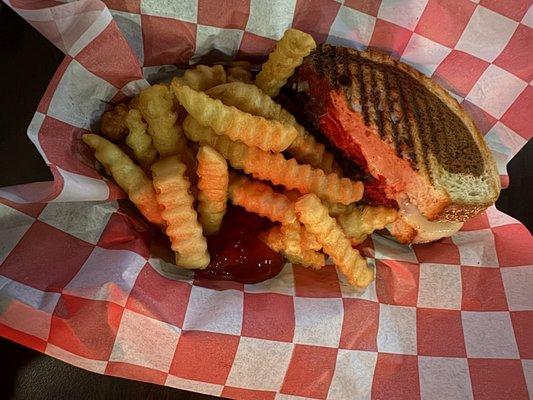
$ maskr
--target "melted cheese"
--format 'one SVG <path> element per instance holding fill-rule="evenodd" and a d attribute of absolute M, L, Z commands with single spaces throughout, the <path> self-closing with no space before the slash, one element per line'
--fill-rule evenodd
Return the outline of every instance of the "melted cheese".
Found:
<path fill-rule="evenodd" d="M 463 226 L 463 222 L 447 222 L 429 221 L 420 213 L 416 206 L 406 201 L 400 203 L 400 214 L 403 220 L 413 227 L 417 232 L 417 236 L 414 238 L 413 243 L 426 243 L 438 240 L 442 238 L 451 236 L 457 232 Z"/>

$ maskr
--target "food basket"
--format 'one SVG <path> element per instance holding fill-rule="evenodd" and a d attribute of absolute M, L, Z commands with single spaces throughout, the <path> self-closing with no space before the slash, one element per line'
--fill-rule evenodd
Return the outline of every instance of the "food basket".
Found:
<path fill-rule="evenodd" d="M 286 264 L 279 276 L 259 284 L 207 281 L 182 272 L 150 251 L 150 228 L 125 198 L 123 191 L 96 171 L 92 153 L 79 138 L 95 128 L 108 104 L 121 101 L 151 83 L 170 78 L 180 68 L 196 62 L 261 61 L 289 26 L 311 33 L 317 41 L 357 48 L 374 47 L 405 61 L 443 85 L 473 117 L 495 157 L 503 183 L 507 183 L 506 163 L 531 138 L 533 11 L 528 2 L 416 0 L 397 1 L 253 0 L 210 1 L 206 0 L 155 1 L 83 0 L 73 2 L 12 0 L 5 2 L 66 54 L 45 93 L 26 132 L 55 176 L 53 181 L 0 188 L 0 335 L 66 362 L 97 373 L 150 382 L 213 395 L 239 399 L 490 398 L 528 398 L 533 392 L 533 239 L 523 224 L 491 207 L 465 224 L 455 236 L 427 245 L 402 246 L 386 236 L 374 235 L 359 247 L 376 271 L 377 279 L 363 294 L 355 292 L 331 265 L 316 272 Z"/>

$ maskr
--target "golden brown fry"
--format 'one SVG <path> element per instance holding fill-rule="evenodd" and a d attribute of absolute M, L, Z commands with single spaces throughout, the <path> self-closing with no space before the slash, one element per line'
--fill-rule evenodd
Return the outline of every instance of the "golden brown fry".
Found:
<path fill-rule="evenodd" d="M 346 235 L 351 241 L 354 246 L 361 243 L 365 240 L 367 236 L 376 230 L 383 229 L 387 225 L 395 221 L 397 217 L 397 210 L 381 206 L 376 207 L 370 206 L 363 206 L 354 209 L 350 212 L 342 214 L 337 217 L 338 222 L 344 231 Z"/>
<path fill-rule="evenodd" d="M 281 222 L 283 224 L 289 224 L 296 222 L 296 215 L 294 211 L 294 203 L 282 194 L 274 192 L 271 187 L 262 183 L 248 179 L 247 177 L 231 174 L 229 188 L 229 197 L 233 204 L 241 206 L 247 210 L 268 218 L 273 221 Z"/>
<path fill-rule="evenodd" d="M 329 215 L 333 217 L 336 217 L 342 214 L 348 213 L 354 210 L 355 208 L 355 204 L 353 203 L 348 205 L 340 204 L 342 203 L 337 203 L 323 202 L 323 203 L 328 209 Z"/>
<path fill-rule="evenodd" d="M 147 134 L 147 124 L 143 123 L 141 112 L 135 109 L 131 109 L 128 113 L 125 119 L 125 124 L 129 130 L 129 133 L 126 138 L 126 144 L 133 150 L 135 158 L 143 168 L 148 169 L 152 164 L 157 156 L 157 151 L 153 146 L 151 136 Z"/>
<path fill-rule="evenodd" d="M 246 70 L 249 71 L 251 70 L 252 64 L 249 62 L 247 61 L 235 60 L 230 62 L 229 67 L 238 67 Z"/>
<path fill-rule="evenodd" d="M 364 258 L 360 255 L 358 251 L 352 248 L 349 239 L 345 236 L 343 231 L 334 219 L 328 213 L 328 209 L 323 205 L 318 197 L 312 194 L 309 194 L 302 197 L 296 202 L 295 207 L 299 221 L 303 224 L 308 231 L 316 236 L 317 240 L 322 244 L 325 253 L 331 256 L 336 265 L 346 278 L 350 284 L 360 288 L 365 288 L 371 283 L 374 278 L 374 273 L 373 269 L 369 268 Z"/>
<path fill-rule="evenodd" d="M 120 103 L 115 106 L 112 110 L 105 112 L 102 116 L 100 123 L 100 128 L 101 134 L 107 138 L 112 141 L 116 141 L 124 139 L 128 132 L 127 128 L 125 124 L 125 119 L 128 112 L 128 107 L 125 103 Z"/>
<path fill-rule="evenodd" d="M 317 240 L 315 236 L 309 232 L 302 226 L 300 224 L 301 243 L 304 248 L 308 248 L 317 251 L 321 250 L 322 246 Z M 303 195 L 299 191 L 295 190 L 284 189 L 283 193 L 290 201 L 295 202 Z M 285 229 L 294 229 L 294 224 L 290 224 L 282 227 L 282 231 Z"/>
<path fill-rule="evenodd" d="M 308 34 L 295 29 L 287 29 L 280 41 L 276 45 L 275 49 L 270 53 L 268 61 L 263 64 L 262 69 L 259 73 L 256 78 L 255 84 L 270 96 L 275 96 L 279 93 L 279 89 L 286 83 L 288 78 L 293 75 L 294 71 L 303 61 L 303 57 L 307 56 L 316 46 L 314 39 Z"/>
<path fill-rule="evenodd" d="M 183 109 L 174 95 L 172 95 L 173 105 L 173 109 L 177 114 L 177 124 L 180 125 L 187 114 L 185 110 Z M 160 84 L 166 87 L 170 90 L 170 81 L 166 81 L 164 82 L 160 82 Z M 175 78 L 180 80 L 185 84 L 186 84 L 182 76 Z M 130 108 L 135 105 L 134 101 L 130 102 Z M 138 104 L 137 107 L 133 107 L 138 109 Z"/>
<path fill-rule="evenodd" d="M 139 96 L 132 97 L 128 104 L 129 109 L 139 109 Z"/>
<path fill-rule="evenodd" d="M 322 245 L 318 241 L 316 237 L 307 230 L 306 231 L 305 227 L 298 222 L 294 222 L 294 223 L 283 225 L 280 228 L 281 232 L 287 240 L 288 247 L 296 247 L 297 246 L 305 250 L 311 249 L 309 250 L 319 251 L 322 249 Z"/>
<path fill-rule="evenodd" d="M 224 135 L 218 135 L 210 128 L 199 124 L 194 118 L 189 115 L 185 119 L 183 123 L 183 127 L 186 137 L 190 140 L 202 144 L 206 144 L 212 147 L 224 157 L 230 164 L 234 168 L 239 169 L 243 169 L 243 159 L 247 154 L 249 147 L 240 142 L 234 142 Z"/>
<path fill-rule="evenodd" d="M 268 119 L 281 120 L 282 107 L 271 98 L 260 90 L 257 86 L 240 82 L 233 82 L 216 86 L 206 91 L 209 96 L 221 100 L 226 106 L 233 106 L 247 113 L 263 117 Z M 285 123 L 293 123 L 287 117 Z M 286 110 L 285 112 L 290 115 Z"/>
<path fill-rule="evenodd" d="M 271 181 L 274 185 L 282 185 L 289 189 L 296 189 L 301 193 L 314 193 L 326 201 L 348 205 L 361 199 L 363 192 L 363 186 L 361 182 L 355 182 L 346 178 L 340 178 L 337 174 L 331 173 L 326 175 L 322 170 L 315 169 L 308 165 L 299 165 L 295 159 L 286 160 L 281 154 L 273 154 L 254 147 L 249 147 L 242 143 L 232 141 L 224 135 L 216 135 L 212 129 L 202 126 L 194 119 L 189 116 L 184 120 L 184 127 L 187 137 L 194 141 L 209 144 L 225 157 L 233 168 L 241 169 L 258 179 Z"/>
<path fill-rule="evenodd" d="M 355 207 L 355 203 L 350 204 L 346 205 L 339 203 L 332 203 L 322 200 L 323 205 L 327 207 L 330 216 L 336 217 L 341 214 L 351 212 Z M 293 201 L 297 201 L 302 195 L 299 191 L 295 190 L 290 190 L 286 189 L 282 192 Z"/>
<path fill-rule="evenodd" d="M 181 153 L 186 146 L 186 142 L 181 131 L 181 127 L 176 124 L 177 114 L 174 110 L 173 97 L 169 89 L 165 85 L 158 84 L 150 87 L 140 92 L 139 98 L 137 106 L 144 119 L 148 124 L 148 132 L 152 138 L 154 146 L 162 157 Z"/>
<path fill-rule="evenodd" d="M 251 83 L 252 81 L 252 75 L 250 70 L 245 68 L 246 67 L 238 66 L 234 66 L 229 68 L 228 69 L 227 82 L 238 82 Z"/>
<path fill-rule="evenodd" d="M 198 173 L 198 187 L 199 191 L 198 196 L 199 203 L 198 206 L 199 220 L 203 227 L 205 234 L 209 235 L 217 233 L 220 228 L 222 220 L 226 211 L 226 205 L 228 197 L 228 168 L 226 160 L 210 146 L 200 146 L 197 156 L 198 164 L 197 175 Z"/>
<path fill-rule="evenodd" d="M 341 171 L 335 162 L 332 154 L 327 151 L 324 145 L 320 143 L 300 125 L 296 121 L 294 117 L 271 98 L 254 85 L 238 82 L 234 82 L 217 86 L 210 89 L 206 92 L 209 96 L 219 99 L 226 105 L 236 107 L 242 111 L 269 119 L 276 120 L 293 126 L 297 129 L 297 134 L 295 138 L 287 149 L 300 163 L 309 164 L 314 167 L 322 169 L 327 173 Z"/>
<path fill-rule="evenodd" d="M 322 248 L 322 246 L 316 237 L 316 236 L 311 233 L 300 224 L 300 226 L 301 242 L 303 247 L 306 248 L 316 251 L 320 251 Z M 282 225 L 282 231 L 284 227 Z"/>
<path fill-rule="evenodd" d="M 240 67 L 234 67 L 228 69 L 228 77 L 227 81 L 230 82 L 236 82 L 251 83 L 252 81 L 252 76 L 251 72 Z"/>
<path fill-rule="evenodd" d="M 166 233 L 170 239 L 172 248 L 176 253 L 176 264 L 181 267 L 193 269 L 198 268 L 206 268 L 210 261 L 206 240 L 202 233 L 202 228 L 197 219 L 197 215 L 193 205 L 194 200 L 189 191 L 189 182 L 185 176 L 186 165 L 179 161 L 178 156 L 170 156 L 160 160 L 152 165 L 153 182 L 157 195 L 157 200 L 161 207 L 161 215 L 167 224 Z"/>
<path fill-rule="evenodd" d="M 199 65 L 191 69 L 186 70 L 183 76 L 182 83 L 198 91 L 204 91 L 212 87 L 222 84 L 226 82 L 226 73 L 222 65 L 209 66 Z"/>
<path fill-rule="evenodd" d="M 324 255 L 306 246 L 306 244 L 302 239 L 301 235 L 302 231 L 302 226 L 297 222 L 282 227 L 277 226 L 270 229 L 261 235 L 261 239 L 274 251 L 282 253 L 290 262 L 317 270 L 323 267 L 326 261 Z"/>
<path fill-rule="evenodd" d="M 255 148 L 249 148 L 247 157 L 243 161 L 244 171 L 261 180 L 268 180 L 277 185 L 282 185 L 290 189 L 296 189 L 303 194 L 310 193 L 314 193 L 321 198 L 329 202 L 335 203 L 336 202 L 348 205 L 361 199 L 363 194 L 363 186 L 361 182 L 355 182 L 347 178 L 340 178 L 336 173 L 325 174 L 322 170 L 313 168 L 309 165 L 299 165 L 295 159 L 286 160 L 281 154 L 273 154 L 261 151 Z"/>
<path fill-rule="evenodd" d="M 266 151 L 280 152 L 286 149 L 294 139 L 297 133 L 294 127 L 243 112 L 234 107 L 228 107 L 219 100 L 210 97 L 204 93 L 196 91 L 185 85 L 180 84 L 178 80 L 173 80 L 171 85 L 180 103 L 187 111 L 192 116 L 202 125 L 211 127 L 216 134 L 229 136 L 232 140 L 238 140 L 250 146 L 256 146 Z"/>
<path fill-rule="evenodd" d="M 221 65 L 216 65 L 212 67 L 208 67 L 207 65 L 197 65 L 199 66 L 186 70 L 182 77 L 173 78 L 182 85 L 187 85 L 195 90 L 204 91 L 214 86 L 220 85 L 226 82 L 226 72 Z M 180 104 L 176 96 L 171 96 L 174 104 L 174 108 L 178 114 L 178 123 L 181 124 L 187 113 Z M 164 84 L 170 89 L 170 82 Z"/>
<path fill-rule="evenodd" d="M 187 175 L 194 189 L 197 179 L 196 171 L 197 163 L 194 151 L 190 149 L 184 136 L 181 124 L 177 123 L 178 114 L 174 102 L 174 97 L 168 86 L 162 84 L 158 84 L 146 89 L 142 91 L 138 97 L 137 107 L 141 112 L 143 117 L 148 124 L 148 132 L 152 138 L 153 145 L 162 157 L 175 154 L 179 155 L 181 161 L 187 165 Z"/>
<path fill-rule="evenodd" d="M 133 162 L 120 148 L 103 137 L 93 134 L 85 134 L 81 137 L 85 143 L 95 150 L 95 156 L 98 161 L 103 164 L 106 170 L 113 177 L 116 182 L 128 195 L 130 199 L 150 222 L 162 226 L 164 224 L 151 180 L 146 176 L 142 169 Z"/>

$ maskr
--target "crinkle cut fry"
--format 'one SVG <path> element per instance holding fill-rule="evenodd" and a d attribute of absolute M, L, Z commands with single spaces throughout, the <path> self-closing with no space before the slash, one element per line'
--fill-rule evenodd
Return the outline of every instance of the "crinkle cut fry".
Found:
<path fill-rule="evenodd" d="M 351 241 L 354 246 L 361 243 L 365 240 L 367 236 L 377 230 L 385 228 L 390 223 L 394 222 L 398 216 L 397 210 L 381 206 L 361 206 L 349 212 L 341 214 L 336 218 L 346 235 Z"/>
<path fill-rule="evenodd" d="M 230 62 L 229 67 L 239 67 L 244 69 L 250 71 L 252 67 L 252 64 L 248 61 L 239 60 L 235 60 Z"/>
<path fill-rule="evenodd" d="M 336 217 L 342 214 L 349 213 L 355 209 L 355 203 L 353 203 L 346 205 L 339 203 L 332 203 L 322 200 L 323 205 L 327 208 L 330 216 Z M 286 189 L 282 192 L 293 201 L 297 201 L 302 195 L 299 191 L 295 190 L 288 190 Z"/>
<path fill-rule="evenodd" d="M 129 132 L 126 138 L 126 143 L 133 151 L 135 158 L 143 168 L 148 169 L 157 157 L 157 151 L 153 146 L 151 137 L 147 132 L 147 124 L 143 123 L 141 112 L 135 109 L 130 109 L 125 119 L 125 124 L 129 130 Z"/>
<path fill-rule="evenodd" d="M 227 82 L 237 82 L 252 83 L 252 76 L 249 65 L 248 67 L 241 65 L 235 65 L 228 68 Z"/>
<path fill-rule="evenodd" d="M 189 191 L 189 182 L 185 176 L 186 166 L 179 160 L 178 156 L 170 156 L 160 160 L 152 165 L 153 184 L 156 190 L 157 200 L 161 207 L 161 215 L 167 224 L 166 233 L 170 239 L 173 249 L 176 253 L 176 264 L 181 267 L 193 269 L 201 269 L 206 268 L 210 261 L 206 240 L 202 233 L 202 228 L 197 219 L 197 215 L 193 205 L 194 200 Z"/>
<path fill-rule="evenodd" d="M 241 206 L 247 210 L 268 218 L 273 221 L 281 222 L 283 224 L 288 224 L 296 222 L 296 215 L 294 211 L 294 203 L 282 194 L 274 192 L 272 188 L 260 182 L 251 180 L 244 176 L 240 176 L 235 174 L 230 174 L 229 197 L 233 204 Z"/>
<path fill-rule="evenodd" d="M 303 248 L 318 251 L 322 250 L 322 246 L 315 236 L 311 233 L 299 222 L 296 222 L 291 224 L 281 226 L 281 230 L 284 235 L 288 236 L 292 234 L 291 238 L 292 237 L 296 237 L 293 232 L 297 232 Z"/>
<path fill-rule="evenodd" d="M 184 120 L 184 128 L 187 136 L 190 140 L 207 144 L 213 147 L 226 158 L 233 168 L 241 169 L 258 179 L 271 181 L 274 185 L 282 185 L 289 189 L 296 189 L 301 193 L 314 193 L 324 200 L 348 205 L 361 199 L 363 194 L 363 186 L 361 182 L 355 182 L 345 178 L 340 178 L 337 174 L 331 173 L 326 175 L 322 170 L 315 169 L 308 165 L 299 165 L 294 159 L 286 160 L 283 155 L 266 152 L 254 147 L 249 147 L 241 143 L 232 141 L 223 135 L 217 135 L 209 128 L 202 126 L 195 120 L 189 116 Z"/>
<path fill-rule="evenodd" d="M 187 175 L 192 185 L 195 185 L 197 180 L 196 171 L 197 164 L 195 155 L 188 145 L 185 137 L 183 131 L 181 124 L 177 123 L 178 113 L 175 109 L 174 97 L 168 86 L 158 83 L 140 92 L 135 105 L 142 115 L 145 120 L 148 124 L 148 132 L 152 138 L 152 144 L 162 157 L 169 155 L 179 155 L 181 161 L 187 165 Z"/>
<path fill-rule="evenodd" d="M 292 126 L 246 113 L 236 108 L 224 105 L 220 100 L 211 98 L 205 93 L 196 91 L 185 85 L 180 84 L 178 80 L 174 78 L 171 85 L 180 104 L 202 125 L 211 127 L 216 134 L 229 136 L 232 140 L 238 140 L 251 146 L 256 146 L 266 151 L 280 152 L 286 149 L 297 135 L 296 129 Z"/>
<path fill-rule="evenodd" d="M 86 134 L 81 137 L 85 143 L 95 150 L 95 157 L 105 168 L 108 173 L 113 177 L 116 182 L 128 195 L 130 199 L 147 219 L 151 222 L 158 225 L 163 226 L 164 224 L 156 198 L 156 194 L 151 181 L 146 175 L 141 168 L 134 163 L 120 148 L 103 137 L 93 134 Z"/>
<path fill-rule="evenodd" d="M 193 142 L 211 146 L 225 158 L 233 168 L 239 169 L 243 169 L 243 165 L 242 161 L 246 155 L 249 147 L 240 142 L 234 142 L 224 135 L 217 135 L 211 128 L 200 125 L 192 116 L 188 115 L 183 122 L 183 126 L 186 137 Z"/>
<path fill-rule="evenodd" d="M 322 249 L 322 245 L 318 242 L 317 238 L 306 229 L 300 222 L 296 221 L 296 222 L 289 224 L 280 226 L 281 233 L 287 238 L 288 245 L 293 247 L 298 246 L 306 250 L 312 250 L 317 252 Z"/>
<path fill-rule="evenodd" d="M 276 96 L 279 92 L 280 88 L 286 83 L 288 78 L 292 75 L 297 67 L 303 63 L 303 57 L 308 55 L 316 46 L 314 39 L 308 34 L 295 29 L 287 29 L 283 36 L 274 49 L 269 55 L 269 59 L 263 64 L 262 69 L 259 73 L 256 78 L 255 84 L 270 96 Z"/>
<path fill-rule="evenodd" d="M 355 207 L 355 203 L 354 203 L 347 205 L 336 203 L 323 202 L 324 204 L 328 209 L 330 216 L 335 217 L 339 216 L 339 215 L 351 212 Z"/>
<path fill-rule="evenodd" d="M 363 186 L 361 182 L 354 182 L 347 178 L 340 178 L 336 173 L 325 174 L 322 170 L 314 168 L 307 164 L 301 165 L 294 159 L 287 160 L 280 154 L 273 154 L 261 151 L 255 148 L 249 148 L 247 156 L 243 161 L 243 168 L 245 172 L 251 174 L 256 178 L 262 180 L 268 180 L 277 185 L 282 185 L 289 189 L 296 189 L 302 193 L 314 193 L 321 198 L 332 203 L 341 203 L 346 205 L 361 200 L 363 193 Z"/>
<path fill-rule="evenodd" d="M 326 261 L 324 255 L 306 246 L 306 244 L 302 239 L 300 233 L 301 228 L 299 222 L 285 226 L 276 226 L 271 228 L 261 235 L 261 239 L 274 251 L 282 253 L 290 262 L 317 270 L 323 267 Z"/>
<path fill-rule="evenodd" d="M 197 154 L 198 166 L 197 172 L 198 176 L 198 199 L 199 201 L 198 206 L 199 220 L 202 225 L 206 235 L 212 235 L 219 231 L 226 209 L 226 205 L 228 197 L 228 168 L 226 160 L 217 152 L 212 147 L 201 145 Z"/>
<path fill-rule="evenodd" d="M 336 172 L 341 175 L 341 170 L 334 160 L 333 154 L 327 151 L 324 145 L 320 143 L 300 125 L 296 121 L 294 117 L 271 98 L 260 90 L 257 86 L 239 82 L 234 82 L 217 86 L 210 89 L 206 92 L 209 96 L 219 99 L 228 106 L 233 106 L 245 112 L 262 117 L 279 121 L 295 127 L 298 134 L 286 150 L 295 157 L 297 161 L 322 169 L 327 173 Z"/>
<path fill-rule="evenodd" d="M 227 78 L 226 73 L 222 65 L 209 66 L 203 65 L 199 65 L 191 69 L 186 70 L 183 76 L 179 81 L 197 91 L 204 91 L 209 89 L 212 87 L 225 83 Z"/>
<path fill-rule="evenodd" d="M 121 103 L 116 105 L 113 109 L 105 112 L 102 116 L 100 122 L 100 131 L 103 136 L 112 141 L 117 141 L 123 139 L 127 134 L 127 128 L 125 124 L 125 119 L 128 112 L 128 105 Z"/>
<path fill-rule="evenodd" d="M 365 288 L 371 283 L 374 278 L 374 273 L 373 269 L 369 268 L 364 258 L 360 255 L 358 251 L 352 248 L 349 240 L 344 233 L 333 217 L 329 216 L 327 208 L 323 205 L 318 197 L 312 194 L 303 196 L 296 202 L 295 207 L 299 221 L 303 224 L 308 231 L 315 235 L 318 241 L 322 244 L 324 252 L 332 257 L 336 265 L 346 278 L 349 283 L 359 288 Z"/>
<path fill-rule="evenodd" d="M 148 124 L 148 132 L 152 138 L 153 144 L 156 149 L 162 157 L 182 153 L 187 145 L 180 126 L 176 123 L 178 115 L 174 108 L 173 97 L 168 87 L 161 84 L 157 84 L 141 91 L 136 105 L 141 113 L 144 119 Z"/>
<path fill-rule="evenodd" d="M 264 118 L 279 120 L 281 119 L 282 107 L 271 98 L 260 90 L 257 86 L 240 82 L 233 82 L 216 86 L 206 91 L 206 94 L 213 98 L 221 100 L 226 106 L 233 106 L 244 112 L 254 115 L 260 116 Z M 292 123 L 287 117 L 285 122 Z"/>

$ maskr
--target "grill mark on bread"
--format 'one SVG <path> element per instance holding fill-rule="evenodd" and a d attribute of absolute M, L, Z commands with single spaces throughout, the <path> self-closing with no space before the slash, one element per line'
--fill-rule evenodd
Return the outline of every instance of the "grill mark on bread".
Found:
<path fill-rule="evenodd" d="M 314 58 L 318 65 L 318 71 L 321 75 L 325 75 L 329 79 L 330 83 L 335 85 L 336 83 L 334 79 L 334 72 L 331 67 L 331 59 L 332 47 L 318 46 L 314 53 Z"/>
<path fill-rule="evenodd" d="M 401 158 L 403 154 L 404 140 L 406 133 L 406 129 L 403 112 L 403 107 L 400 95 L 398 77 L 389 71 L 389 79 L 387 80 L 389 83 L 389 95 L 391 107 L 390 112 L 390 118 L 395 128 L 395 134 L 393 138 L 396 154 Z"/>
<path fill-rule="evenodd" d="M 342 56 L 341 52 L 338 52 L 336 47 L 332 47 L 330 53 L 331 53 L 331 57 L 334 61 L 335 65 L 336 65 L 340 62 L 339 58 Z M 330 67 L 328 70 L 330 73 L 330 80 L 335 83 L 335 84 L 338 88 L 337 76 L 337 72 L 335 68 Z"/>
<path fill-rule="evenodd" d="M 360 96 L 360 102 L 362 110 L 361 112 L 363 116 L 364 120 L 366 126 L 369 126 L 369 117 L 367 103 L 367 91 L 365 85 L 363 73 L 363 68 L 362 70 L 360 63 L 358 66 L 358 72 L 357 79 L 360 83 L 360 89 L 361 87 Z"/>
<path fill-rule="evenodd" d="M 357 77 L 359 74 L 358 70 L 359 64 L 348 60 L 340 55 L 336 55 L 335 63 L 336 63 L 335 67 L 337 72 L 337 83 L 345 93 L 347 97 L 349 105 L 351 109 L 360 113 L 362 112 L 361 99 L 361 89 L 359 79 L 352 79 L 352 77 Z"/>
<path fill-rule="evenodd" d="M 415 150 L 414 143 L 414 138 L 415 132 L 418 132 L 417 121 L 414 120 L 414 116 L 410 109 L 409 99 L 405 93 L 406 85 L 400 84 L 398 87 L 400 95 L 404 118 L 404 125 L 406 133 L 404 136 L 402 155 L 410 160 L 411 164 L 415 170 L 419 170 L 418 162 Z"/>
<path fill-rule="evenodd" d="M 363 63 L 361 67 L 362 71 L 362 83 L 364 88 L 365 102 L 367 118 L 365 118 L 366 125 L 373 126 L 378 126 L 377 118 L 376 107 L 374 96 L 372 73 L 370 67 L 367 63 Z"/>
<path fill-rule="evenodd" d="M 438 111 L 438 106 L 435 102 L 430 100 L 432 104 L 432 109 L 439 122 L 439 134 L 434 138 L 437 144 L 436 148 L 437 148 L 439 152 L 446 146 L 453 146 L 453 141 L 447 140 L 447 132 L 449 132 L 448 118 L 445 118 L 444 113 Z"/>
<path fill-rule="evenodd" d="M 440 154 L 440 144 L 437 138 L 439 136 L 442 134 L 441 115 L 436 111 L 433 103 L 430 98 L 426 95 L 422 89 L 420 89 L 422 96 L 427 112 L 425 117 L 428 121 L 429 125 L 431 129 L 430 132 L 436 132 L 438 135 L 430 135 L 428 138 L 431 145 L 431 149 L 433 154 Z"/>
<path fill-rule="evenodd" d="M 350 99 L 350 104 L 351 108 L 355 111 L 362 112 L 361 87 L 359 79 L 352 79 L 349 93 Z M 350 63 L 348 66 L 350 74 L 355 77 L 359 77 L 358 64 L 356 63 Z"/>
<path fill-rule="evenodd" d="M 407 154 L 409 150 L 409 135 L 410 135 L 408 123 L 407 118 L 405 111 L 406 106 L 404 97 L 402 96 L 402 92 L 401 88 L 402 82 L 401 78 L 395 73 L 395 84 L 396 98 L 395 98 L 398 103 L 398 111 L 399 116 L 398 125 L 398 147 L 397 152 L 401 158 L 408 158 Z M 411 163 L 414 169 L 415 166 Z"/>
<path fill-rule="evenodd" d="M 383 109 L 381 105 L 381 101 L 379 91 L 377 87 L 377 78 L 376 73 L 377 75 L 378 70 L 374 68 L 370 68 L 371 75 L 372 81 L 372 88 L 374 108 L 376 116 L 376 120 L 379 131 L 382 136 L 383 128 Z"/>
<path fill-rule="evenodd" d="M 394 128 L 389 116 L 389 104 L 386 93 L 388 92 L 387 85 L 387 79 L 384 72 L 378 69 L 375 69 L 375 77 L 376 91 L 378 98 L 379 106 L 378 104 L 378 109 L 380 112 L 381 127 L 380 132 L 380 136 L 384 137 L 391 143 L 394 136 L 393 131 Z"/>
<path fill-rule="evenodd" d="M 429 159 L 428 151 L 432 152 L 431 141 L 429 140 L 431 127 L 426 117 L 427 113 L 426 103 L 424 98 L 420 92 L 416 88 L 410 87 L 409 90 L 414 100 L 415 104 L 415 115 L 417 119 L 418 126 L 421 128 L 421 135 L 419 136 L 422 148 L 427 150 L 422 155 L 426 169 L 431 172 L 429 174 L 429 177 L 432 183 L 433 181 Z"/>

